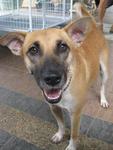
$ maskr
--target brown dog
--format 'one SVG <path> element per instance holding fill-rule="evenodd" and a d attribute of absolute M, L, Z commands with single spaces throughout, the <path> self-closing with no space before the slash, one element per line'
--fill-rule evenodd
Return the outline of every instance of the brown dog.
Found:
<path fill-rule="evenodd" d="M 71 135 L 68 147 L 67 146 L 66 150 L 76 150 L 76 143 L 78 135 L 78 131 L 80 122 L 80 118 L 81 112 L 83 107 L 86 102 L 85 97 L 90 86 L 96 78 L 98 73 L 101 65 L 102 81 L 102 85 L 100 94 L 101 98 L 101 105 L 104 107 L 108 107 L 108 103 L 106 100 L 104 92 L 104 86 L 107 79 L 108 55 L 108 50 L 105 39 L 103 35 L 96 26 L 96 24 L 91 17 L 83 17 L 73 22 L 72 22 L 62 29 L 57 29 L 55 28 L 36 31 L 29 33 L 24 33 L 16 32 L 10 33 L 6 35 L 0 39 L 0 44 L 3 45 L 8 46 L 15 55 L 20 55 L 22 56 L 29 71 L 32 72 L 38 84 L 41 89 L 46 101 L 49 105 L 53 114 L 57 120 L 58 126 L 58 132 L 52 137 L 52 141 L 56 143 L 61 141 L 65 133 L 64 123 L 62 113 L 62 107 L 68 110 L 70 114 L 71 122 Z M 81 12 L 82 8 L 81 6 Z"/>

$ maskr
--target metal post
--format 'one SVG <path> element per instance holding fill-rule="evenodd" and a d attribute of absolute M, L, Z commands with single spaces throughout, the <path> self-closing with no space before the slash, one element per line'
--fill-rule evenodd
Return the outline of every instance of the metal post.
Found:
<path fill-rule="evenodd" d="M 73 13 L 72 14 L 73 7 L 73 0 L 70 0 L 70 17 L 72 21 Z"/>
<path fill-rule="evenodd" d="M 17 0 L 17 11 L 19 14 L 19 0 Z"/>
<path fill-rule="evenodd" d="M 29 30 L 31 33 L 32 29 L 32 0 L 28 0 L 29 2 Z"/>
<path fill-rule="evenodd" d="M 42 0 L 42 17 L 43 21 L 42 19 L 43 25 L 43 30 L 45 27 L 46 16 L 45 11 L 46 7 L 45 0 Z"/>
<path fill-rule="evenodd" d="M 4 9 L 3 6 L 4 8 L 3 4 L 4 6 L 3 0 L 1 0 L 1 8 L 2 14 Z"/>
<path fill-rule="evenodd" d="M 66 19 L 65 14 L 66 16 L 66 0 L 63 0 L 63 19 L 65 20 Z"/>
<path fill-rule="evenodd" d="M 12 4 L 11 2 L 12 8 L 12 13 L 14 16 L 14 1 L 12 0 Z"/>

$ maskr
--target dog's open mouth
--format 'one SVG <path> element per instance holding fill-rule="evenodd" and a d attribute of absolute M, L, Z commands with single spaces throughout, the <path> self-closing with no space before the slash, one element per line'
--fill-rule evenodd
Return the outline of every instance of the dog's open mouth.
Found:
<path fill-rule="evenodd" d="M 44 95 L 47 101 L 52 104 L 58 103 L 61 99 L 62 95 L 62 93 L 61 89 L 52 89 L 48 90 L 43 90 Z"/>

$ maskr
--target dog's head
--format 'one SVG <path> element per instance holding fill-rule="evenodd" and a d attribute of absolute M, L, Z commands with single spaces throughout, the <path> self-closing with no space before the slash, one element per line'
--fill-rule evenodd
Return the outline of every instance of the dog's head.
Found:
<path fill-rule="evenodd" d="M 3 37 L 1 37 L 0 42 L 1 45 L 6 46 L 11 50 L 13 54 L 23 56 L 26 65 L 28 69 L 34 76 L 45 97 L 48 102 L 53 104 L 59 102 L 61 99 L 64 91 L 69 85 L 71 81 L 72 75 L 71 68 L 73 64 L 73 62 L 76 58 L 75 53 L 76 50 L 86 38 L 88 33 L 91 31 L 92 22 L 90 17 L 85 17 L 83 18 L 71 23 L 62 29 L 55 29 L 57 28 L 48 29 L 27 33 L 23 33 L 17 32 L 9 33 Z"/>

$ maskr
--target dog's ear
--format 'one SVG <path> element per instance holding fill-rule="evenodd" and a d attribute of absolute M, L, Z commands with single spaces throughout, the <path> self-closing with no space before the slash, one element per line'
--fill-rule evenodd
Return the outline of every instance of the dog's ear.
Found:
<path fill-rule="evenodd" d="M 65 27 L 64 28 L 64 29 L 67 33 L 71 39 L 72 39 L 75 44 L 81 44 L 81 41 L 82 43 L 87 36 L 87 34 L 91 32 L 93 28 L 94 24 L 94 23 L 91 18 L 92 17 L 84 17 L 82 18 L 81 18 L 71 23 Z"/>
<path fill-rule="evenodd" d="M 5 46 L 6 46 L 10 49 L 12 53 L 19 56 L 20 55 L 22 55 L 22 47 L 26 34 L 26 32 L 11 32 L 13 33 L 9 33 L 4 36 L 0 38 L 0 45 Z"/>

